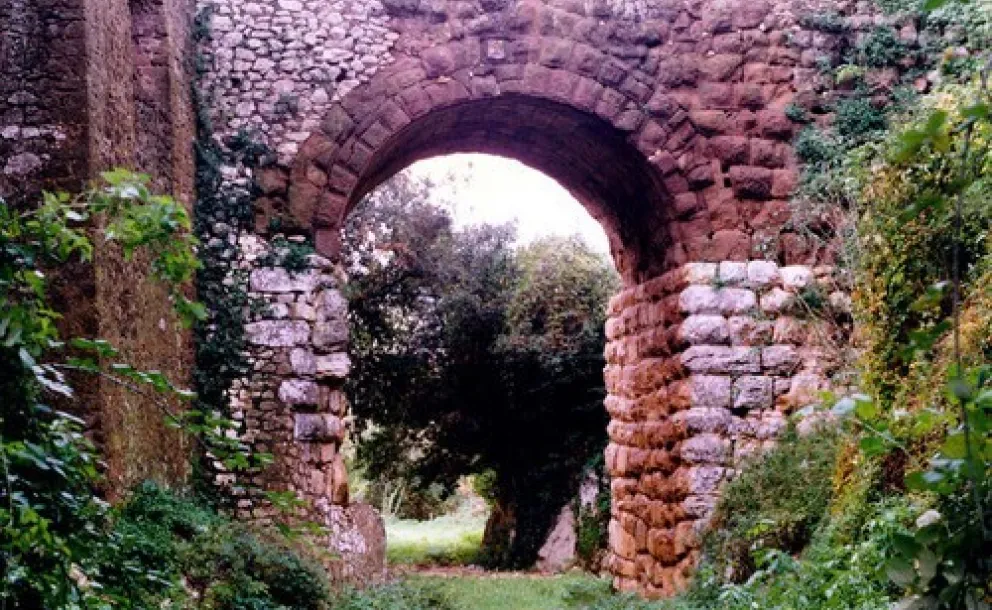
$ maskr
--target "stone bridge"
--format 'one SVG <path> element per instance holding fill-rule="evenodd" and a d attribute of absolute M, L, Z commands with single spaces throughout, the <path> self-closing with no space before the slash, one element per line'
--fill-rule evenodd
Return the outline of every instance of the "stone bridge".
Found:
<path fill-rule="evenodd" d="M 250 131 L 274 152 L 272 163 L 255 172 L 255 234 L 241 240 L 244 264 L 251 266 L 251 291 L 272 305 L 247 325 L 254 373 L 230 392 L 247 443 L 277 455 L 276 466 L 251 481 L 255 486 L 296 490 L 336 528 L 337 547 L 362 555 L 362 516 L 348 511 L 347 475 L 339 449 L 346 427 L 347 405 L 340 386 L 348 371 L 346 304 L 339 291 L 340 230 L 349 211 L 382 181 L 418 159 L 455 152 L 487 152 L 520 160 L 561 182 L 603 226 L 625 287 L 609 304 L 605 407 L 611 418 L 606 458 L 613 494 L 607 565 L 618 587 L 657 597 L 683 588 L 700 554 L 700 533 L 726 479 L 745 456 L 774 441 L 790 412 L 812 401 L 835 367 L 794 305 L 804 291 L 819 287 L 837 304 L 846 299 L 833 270 L 831 248 L 792 228 L 789 200 L 799 175 L 790 143 L 798 127 L 785 115 L 790 103 L 815 109 L 824 86 L 819 66 L 839 56 L 840 36 L 804 28 L 805 18 L 824 8 L 799 0 L 204 0 L 132 0 L 135 96 L 147 119 L 136 121 L 137 141 L 157 145 L 153 167 L 179 168 L 183 146 L 188 146 L 191 103 L 176 94 L 194 76 L 182 64 L 196 57 L 198 86 L 219 138 Z M 260 266 L 270 226 L 311 239 L 319 255 L 302 275 Z M 7 160 L 6 176 L 50 172 L 44 152 L 65 146 L 52 138 L 25 157 Z M 194 13 L 209 14 L 209 33 L 194 49 L 184 43 Z M 243 514 L 264 519 L 270 512 L 257 495 L 238 500 Z M 831 1 L 828 8 L 852 15 L 866 7 Z M 97 5 L 93 0 L 45 0 L 42 5 Z M 16 16 L 22 0 L 0 0 Z M 98 100 L 75 101 L 91 110 Z M 231 167 L 230 181 L 245 177 Z"/>

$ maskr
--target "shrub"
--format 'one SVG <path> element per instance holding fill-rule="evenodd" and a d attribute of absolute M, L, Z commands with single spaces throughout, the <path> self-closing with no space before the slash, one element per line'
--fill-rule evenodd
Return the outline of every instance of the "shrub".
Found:
<path fill-rule="evenodd" d="M 785 115 L 790 121 L 801 124 L 809 123 L 810 119 L 809 115 L 806 109 L 799 105 L 790 102 L 785 109 Z"/>
<path fill-rule="evenodd" d="M 846 19 L 842 14 L 835 12 L 820 12 L 822 13 L 805 14 L 800 17 L 800 25 L 805 28 L 818 31 L 835 34 L 839 34 L 846 33 L 851 27 Z"/>
<path fill-rule="evenodd" d="M 885 128 L 887 123 L 885 113 L 873 105 L 870 100 L 862 97 L 855 97 L 842 101 L 837 105 L 835 117 L 835 126 L 840 136 L 858 141 L 862 140 L 869 135 Z"/>
<path fill-rule="evenodd" d="M 284 541 L 232 522 L 200 503 L 147 482 L 136 489 L 131 497 L 114 511 L 114 531 L 117 542 L 115 550 L 104 558 L 105 590 L 121 608 L 140 608 L 161 607 L 195 598 L 200 605 L 218 610 L 290 609 L 297 610 L 319 610 L 328 606 L 329 590 L 322 567 L 299 554 Z"/>
<path fill-rule="evenodd" d="M 706 548 L 718 574 L 725 575 L 734 582 L 742 582 L 753 574 L 758 565 L 760 553 L 772 548 L 795 554 L 801 551 L 810 540 L 831 498 L 831 479 L 838 451 L 838 432 L 824 428 L 806 436 L 799 436 L 791 428 L 782 438 L 777 446 L 746 467 L 740 475 L 726 487 L 713 519 L 713 529 L 707 537 Z"/>
<path fill-rule="evenodd" d="M 795 151 L 798 157 L 803 163 L 812 164 L 826 164 L 836 159 L 839 153 L 837 145 L 826 135 L 814 127 L 807 127 L 799 132 L 794 143 Z"/>
<path fill-rule="evenodd" d="M 861 64 L 874 68 L 880 68 L 898 65 L 900 61 L 907 55 L 908 49 L 891 27 L 879 26 L 870 31 L 858 45 L 857 52 Z"/>

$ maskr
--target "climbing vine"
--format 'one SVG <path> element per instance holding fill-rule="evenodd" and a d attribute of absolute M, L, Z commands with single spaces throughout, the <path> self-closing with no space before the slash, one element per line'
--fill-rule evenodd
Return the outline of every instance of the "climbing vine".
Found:
<path fill-rule="evenodd" d="M 192 91 L 196 117 L 196 198 L 194 210 L 194 229 L 202 244 L 198 254 L 200 266 L 196 276 L 197 295 L 205 307 L 206 317 L 195 326 L 195 356 L 194 385 L 199 409 L 227 416 L 228 394 L 233 382 L 250 375 L 250 367 L 245 354 L 244 322 L 246 313 L 260 306 L 247 294 L 248 272 L 243 263 L 240 240 L 252 221 L 252 187 L 247 175 L 249 170 L 269 161 L 269 150 L 246 131 L 221 141 L 216 137 L 210 113 L 210 94 L 202 85 L 210 59 L 198 52 L 195 59 L 196 80 Z M 192 32 L 195 45 L 198 49 L 211 38 L 212 5 L 208 5 L 197 14 Z M 198 483 L 213 496 L 209 479 L 214 468 L 205 462 L 203 475 Z M 235 181 L 229 177 L 232 172 L 241 178 Z"/>

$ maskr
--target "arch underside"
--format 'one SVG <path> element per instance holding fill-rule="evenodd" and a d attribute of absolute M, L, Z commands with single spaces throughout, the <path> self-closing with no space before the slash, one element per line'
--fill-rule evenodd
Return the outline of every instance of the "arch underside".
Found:
<path fill-rule="evenodd" d="M 379 147 L 352 193 L 348 203 L 349 211 L 369 192 L 389 177 L 418 160 L 455 153 L 488 153 L 515 159 L 553 178 L 571 193 L 605 229 L 619 271 L 628 281 L 651 273 L 653 255 L 664 256 L 664 215 L 669 199 L 656 169 L 651 166 L 640 152 L 627 142 L 624 134 L 598 117 L 555 102 L 518 94 L 506 95 L 463 102 L 435 110 L 404 127 Z"/>

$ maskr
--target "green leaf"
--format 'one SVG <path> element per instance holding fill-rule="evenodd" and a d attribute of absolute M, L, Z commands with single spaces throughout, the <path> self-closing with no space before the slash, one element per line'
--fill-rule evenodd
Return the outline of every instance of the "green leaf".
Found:
<path fill-rule="evenodd" d="M 990 108 L 988 104 L 984 103 L 976 103 L 976 104 L 963 108 L 961 111 L 962 116 L 968 119 L 979 120 L 988 120 L 990 116 Z"/>
<path fill-rule="evenodd" d="M 859 445 L 862 452 L 869 456 L 877 456 L 886 453 L 887 449 L 885 444 L 882 439 L 876 436 L 865 436 L 860 440 Z"/>
<path fill-rule="evenodd" d="M 924 547 L 917 553 L 915 562 L 917 571 L 919 575 L 921 583 L 924 585 L 928 584 L 936 575 L 939 561 L 938 557 L 928 548 Z"/>
<path fill-rule="evenodd" d="M 885 566 L 885 571 L 888 578 L 899 587 L 906 588 L 912 586 L 916 580 L 917 574 L 911 563 L 905 559 L 898 557 L 889 560 Z"/>
<path fill-rule="evenodd" d="M 875 419 L 878 414 L 878 411 L 873 402 L 869 400 L 857 400 L 855 408 L 855 414 L 860 420 L 867 421 L 871 421 Z"/>
<path fill-rule="evenodd" d="M 968 453 L 968 447 L 967 440 L 963 431 L 957 431 L 947 436 L 941 448 L 941 453 L 948 458 L 957 459 L 964 459 Z"/>
<path fill-rule="evenodd" d="M 949 0 L 925 0 L 922 7 L 922 11 L 928 12 L 933 11 L 945 5 Z"/>
<path fill-rule="evenodd" d="M 921 547 L 920 545 L 914 537 L 903 533 L 896 533 L 893 537 L 893 546 L 898 553 L 905 558 L 910 558 L 915 557 Z"/>

